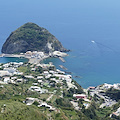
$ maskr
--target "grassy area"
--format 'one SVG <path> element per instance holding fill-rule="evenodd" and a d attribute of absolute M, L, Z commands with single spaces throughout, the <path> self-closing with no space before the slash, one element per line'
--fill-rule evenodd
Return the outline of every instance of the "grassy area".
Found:
<path fill-rule="evenodd" d="M 111 115 L 112 111 L 111 108 L 107 107 L 108 108 L 103 108 L 102 110 L 102 108 L 97 111 L 96 112 L 97 116 L 101 118 L 105 118 L 108 114 L 108 117 L 110 113 Z"/>
<path fill-rule="evenodd" d="M 25 73 L 27 73 L 30 69 L 29 70 L 27 66 L 22 66 L 18 68 L 19 71 Z"/>
<path fill-rule="evenodd" d="M 51 100 L 51 104 L 52 103 L 59 97 L 55 95 L 54 95 Z"/>
<path fill-rule="evenodd" d="M 46 99 L 51 95 L 49 94 L 40 94 L 40 98 L 42 99 Z"/>
<path fill-rule="evenodd" d="M 0 113 L 0 120 L 40 120 L 40 118 L 43 120 L 47 120 L 46 116 L 41 113 L 37 107 L 33 106 L 27 106 L 24 104 L 20 102 L 14 101 L 7 101 L 3 100 L 5 101 L 0 101 L 0 108 L 2 111 L 2 113 Z M 6 107 L 2 106 L 5 104 L 6 104 Z"/>
<path fill-rule="evenodd" d="M 66 114 L 65 115 L 69 117 L 69 119 L 76 120 L 74 119 L 79 119 L 78 115 L 77 114 L 74 110 L 70 111 L 72 110 L 64 110 L 62 111 Z"/>

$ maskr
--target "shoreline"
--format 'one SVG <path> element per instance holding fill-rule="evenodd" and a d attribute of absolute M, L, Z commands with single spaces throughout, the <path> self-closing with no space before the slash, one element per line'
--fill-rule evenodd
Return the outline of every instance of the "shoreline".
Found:
<path fill-rule="evenodd" d="M 41 61 L 50 57 L 49 55 L 45 56 L 42 58 L 33 58 L 25 55 L 15 54 L 0 54 L 0 57 L 7 57 L 20 58 L 22 57 L 28 59 L 28 63 L 35 64 L 37 64 L 41 62 Z"/>
<path fill-rule="evenodd" d="M 46 59 L 52 57 L 49 55 L 45 55 L 44 57 L 40 58 L 32 58 L 32 57 L 21 54 L 0 54 L 0 58 L 5 57 L 21 58 L 22 57 L 28 59 L 28 61 L 27 62 L 31 64 L 38 64 L 42 61 Z M 61 68 L 64 70 L 65 70 L 64 72 L 68 74 L 71 74 L 71 72 L 68 72 L 66 71 L 68 69 L 66 68 L 62 65 L 59 65 L 60 69 Z M 74 78 L 82 78 L 79 76 L 73 76 L 74 80 L 80 85 L 82 84 L 79 84 L 77 80 Z M 87 86 L 89 87 L 83 87 L 83 89 L 86 89 L 92 86 L 92 85 Z M 95 87 L 101 85 L 100 83 L 99 85 L 95 85 Z M 119 82 L 115 82 L 114 84 L 118 83 Z M 57 58 L 59 59 L 59 57 L 54 57 Z M 105 84 L 105 83 L 106 82 L 102 83 Z M 108 83 L 111 84 L 113 83 Z M 94 86 L 94 85 L 93 84 L 93 86 Z M 60 66 L 61 66 L 61 67 L 60 67 Z"/>
<path fill-rule="evenodd" d="M 28 59 L 28 63 L 35 64 L 37 64 L 41 62 L 41 61 L 50 57 L 49 55 L 45 56 L 42 58 L 33 58 L 25 55 L 15 54 L 0 54 L 0 58 L 3 57 L 7 57 L 20 58 L 22 57 Z"/>
<path fill-rule="evenodd" d="M 54 51 L 54 52 L 50 54 L 46 54 L 43 52 L 39 52 L 35 51 L 33 52 L 29 51 L 25 53 L 15 54 L 3 54 L 5 53 L 1 54 L 0 53 L 0 57 L 8 57 L 21 58 L 22 57 L 28 59 L 28 63 L 34 64 L 38 64 L 39 63 L 45 59 L 49 58 L 50 57 L 55 57 L 59 58 L 62 62 L 64 62 L 66 61 L 62 58 L 69 55 L 68 54 L 63 52 L 58 51 Z"/>

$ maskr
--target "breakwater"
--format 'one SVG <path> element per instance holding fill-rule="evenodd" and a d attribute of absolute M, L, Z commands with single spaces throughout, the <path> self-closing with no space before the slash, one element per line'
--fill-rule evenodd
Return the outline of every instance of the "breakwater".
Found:
<path fill-rule="evenodd" d="M 63 59 L 65 58 L 60 57 L 58 58 L 63 62 L 67 62 Z"/>

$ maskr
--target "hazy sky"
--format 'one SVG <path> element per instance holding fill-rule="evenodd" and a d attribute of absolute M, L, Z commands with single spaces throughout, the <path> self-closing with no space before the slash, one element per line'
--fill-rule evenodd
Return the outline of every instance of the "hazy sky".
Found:
<path fill-rule="evenodd" d="M 105 41 L 105 42 L 109 41 L 109 38 L 112 39 L 111 42 L 114 40 L 113 44 L 118 44 L 120 26 L 120 15 L 119 13 L 120 9 L 119 4 L 120 6 L 120 1 L 118 0 L 112 1 L 114 0 L 59 0 L 61 1 L 55 0 L 34 0 L 36 1 L 30 0 L 14 0 L 10 1 L 6 0 L 0 0 L 1 1 L 0 6 L 0 25 L 1 23 L 0 30 L 0 41 L 3 43 L 10 33 L 22 25 L 27 22 L 33 22 L 41 26 L 46 28 L 51 32 L 66 46 L 68 45 L 63 41 L 67 40 L 71 41 L 71 45 L 73 45 L 72 42 L 73 39 L 77 41 L 83 39 L 86 43 L 86 41 L 94 39 L 102 42 Z M 81 45 L 83 42 L 82 40 Z"/>

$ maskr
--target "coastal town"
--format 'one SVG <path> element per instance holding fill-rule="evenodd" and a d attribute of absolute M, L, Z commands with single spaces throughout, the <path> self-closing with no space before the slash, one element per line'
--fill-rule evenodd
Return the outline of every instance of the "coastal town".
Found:
<path fill-rule="evenodd" d="M 52 57 L 64 57 L 67 55 L 66 53 L 58 52 L 57 51 L 51 54 L 51 52 L 49 55 L 45 55 L 43 52 L 39 52 L 35 51 L 33 52 L 29 51 L 24 54 L 22 53 L 17 56 L 27 58 L 30 60 L 26 63 L 20 62 L 19 63 L 15 62 L 6 63 L 4 64 L 0 64 L 0 87 L 1 95 L 4 94 L 8 97 L 6 98 L 9 99 L 13 98 L 17 96 L 23 96 L 22 101 L 22 103 L 27 105 L 28 106 L 35 105 L 39 108 L 42 109 L 42 112 L 46 114 L 48 118 L 52 120 L 53 116 L 52 117 L 53 112 L 56 114 L 60 113 L 62 114 L 61 110 L 61 106 L 67 107 L 71 108 L 76 111 L 80 111 L 89 109 L 92 106 L 93 102 L 98 105 L 99 109 L 105 109 L 110 108 L 115 105 L 119 103 L 117 99 L 112 96 L 109 95 L 107 91 L 111 89 L 114 90 L 120 91 L 120 84 L 118 83 L 113 85 L 105 83 L 102 85 L 86 88 L 88 89 L 83 89 L 74 79 L 73 81 L 72 75 L 68 74 L 65 73 L 65 72 L 58 69 L 57 70 L 51 61 L 49 64 L 40 63 L 40 61 L 51 56 Z M 116 110 L 110 112 L 108 117 L 111 118 L 118 118 L 120 115 L 120 103 L 116 108 Z M 7 108 L 7 104 L 5 104 L 6 108 L 2 107 L 1 109 L 1 113 L 3 114 Z M 7 57 L 11 57 L 10 56 L 14 57 L 18 55 L 5 55 L 5 54 L 1 56 Z M 4 96 L 0 98 L 4 100 Z M 64 104 L 63 104 L 66 100 L 68 102 Z M 12 96 L 8 95 L 12 93 Z M 70 115 L 74 118 L 75 116 Z M 43 108 L 47 108 L 45 109 L 43 110 Z"/>

